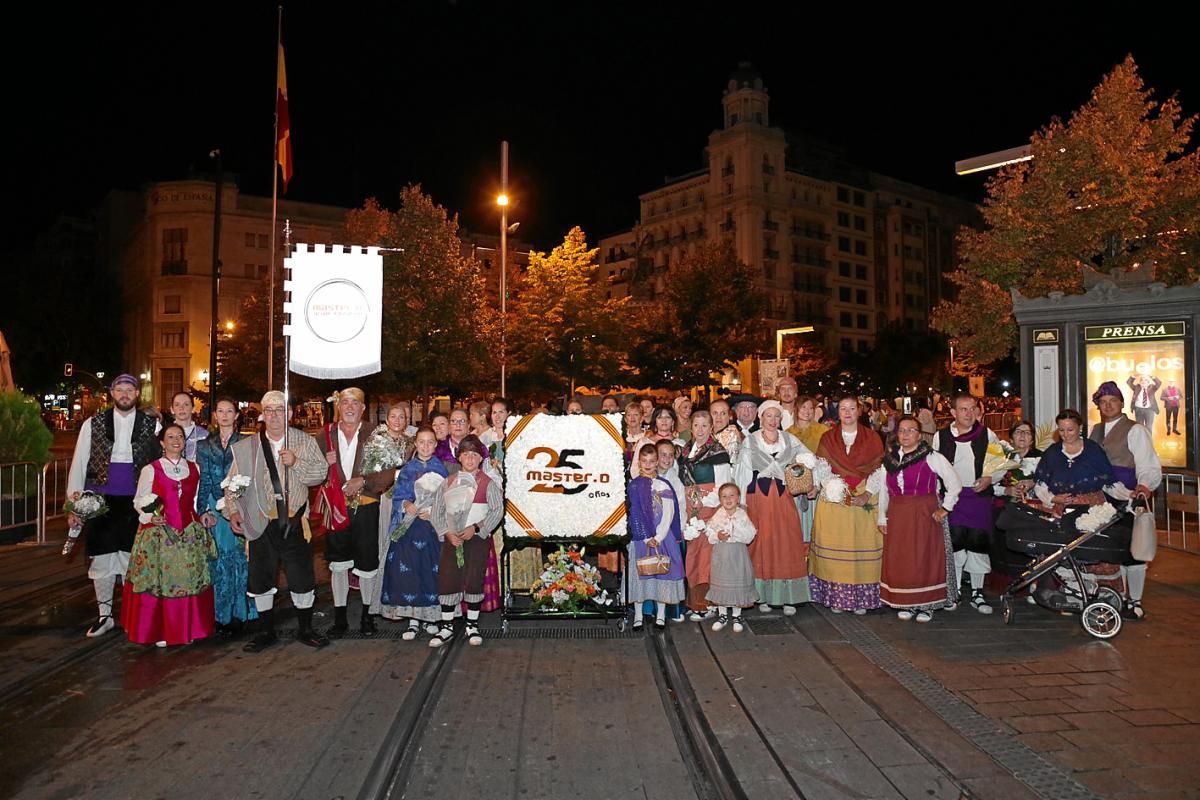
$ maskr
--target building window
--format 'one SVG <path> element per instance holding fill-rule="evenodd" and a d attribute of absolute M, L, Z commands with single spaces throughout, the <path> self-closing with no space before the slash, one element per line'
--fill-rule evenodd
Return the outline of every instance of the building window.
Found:
<path fill-rule="evenodd" d="M 732 157 L 727 157 L 722 172 L 722 176 L 726 177 L 734 175 L 734 165 Z M 733 119 L 736 123 L 736 114 Z"/>
<path fill-rule="evenodd" d="M 850 227 L 850 216 L 848 212 L 842 211 L 837 211 L 837 224 L 842 227 Z"/>
<path fill-rule="evenodd" d="M 849 328 L 853 326 L 852 313 L 843 311 L 839 315 L 840 326 L 844 328 Z"/>
<path fill-rule="evenodd" d="M 859 191 L 855 191 L 853 195 L 853 205 L 861 207 L 865 207 L 865 196 L 863 192 Z"/>
<path fill-rule="evenodd" d="M 854 251 L 856 255 L 865 256 L 867 255 L 867 251 L 866 242 L 862 240 L 855 240 L 854 247 Z"/>
<path fill-rule="evenodd" d="M 764 275 L 767 280 L 774 281 L 776 277 L 776 265 L 772 260 L 764 264 Z"/>
<path fill-rule="evenodd" d="M 258 248 L 263 249 L 269 249 L 270 245 L 270 237 L 266 234 L 258 234 L 257 239 L 258 244 Z"/>
<path fill-rule="evenodd" d="M 869 328 L 868 319 L 867 314 L 857 314 L 857 327 L 861 329 L 865 330 Z"/>
<path fill-rule="evenodd" d="M 246 247 L 251 248 L 255 247 L 256 238 L 254 233 L 246 233 L 244 237 L 244 243 Z"/>
<path fill-rule="evenodd" d="M 859 340 L 857 343 L 857 348 L 859 353 L 864 353 L 868 351 L 868 346 L 866 340 Z"/>
<path fill-rule="evenodd" d="M 856 292 L 856 303 L 862 305 L 868 305 L 867 291 L 864 289 L 857 289 Z"/>
<path fill-rule="evenodd" d="M 839 287 L 839 300 L 842 302 L 850 302 L 851 298 L 851 291 L 849 287 Z"/>
<path fill-rule="evenodd" d="M 181 314 L 181 295 L 165 295 L 163 299 L 164 301 L 163 314 Z"/>
<path fill-rule="evenodd" d="M 839 261 L 839 275 L 842 277 L 850 277 L 851 271 L 851 266 L 849 262 L 843 261 Z"/>
<path fill-rule="evenodd" d="M 257 268 L 259 278 L 263 278 L 267 277 L 269 269 L 268 270 L 268 265 L 260 264 Z"/>
<path fill-rule="evenodd" d="M 163 230 L 163 250 L 162 275 L 187 275 L 186 247 L 187 241 L 187 228 L 171 228 Z"/>
<path fill-rule="evenodd" d="M 859 280 L 868 280 L 866 265 L 858 264 L 855 269 L 856 269 L 856 278 Z"/>
<path fill-rule="evenodd" d="M 160 330 L 159 350 L 182 350 L 186 349 L 186 335 L 184 326 L 164 326 Z"/>
<path fill-rule="evenodd" d="M 855 214 L 854 221 L 854 226 L 855 230 L 862 231 L 866 231 L 866 221 L 864 217 Z"/>
<path fill-rule="evenodd" d="M 184 391 L 183 378 L 183 368 L 164 368 L 159 371 L 162 396 L 166 398 L 172 397 L 179 392 Z"/>
<path fill-rule="evenodd" d="M 837 202 L 848 203 L 849 201 L 849 192 L 846 187 L 838 186 L 836 192 Z"/>
<path fill-rule="evenodd" d="M 852 341 L 848 338 L 841 338 L 840 342 L 841 350 L 844 352 L 850 352 L 852 349 Z"/>
<path fill-rule="evenodd" d="M 850 241 L 849 237 L 840 236 L 838 239 L 838 251 L 850 253 Z"/>

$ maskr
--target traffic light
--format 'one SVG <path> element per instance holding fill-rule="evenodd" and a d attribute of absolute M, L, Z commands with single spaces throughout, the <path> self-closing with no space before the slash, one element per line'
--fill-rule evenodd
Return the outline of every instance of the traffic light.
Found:
<path fill-rule="evenodd" d="M 73 375 L 74 368 L 72 363 L 66 363 L 64 366 L 64 373 L 63 373 L 65 377 L 72 377 Z"/>

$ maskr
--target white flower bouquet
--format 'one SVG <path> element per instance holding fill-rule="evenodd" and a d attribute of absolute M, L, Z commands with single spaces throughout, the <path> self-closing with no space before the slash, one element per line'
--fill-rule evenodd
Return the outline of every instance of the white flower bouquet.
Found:
<path fill-rule="evenodd" d="M 458 472 L 454 485 L 444 491 L 444 499 L 449 530 L 455 532 L 461 531 L 471 525 L 482 521 L 487 515 L 487 504 L 475 502 L 477 483 L 470 473 Z M 460 544 L 456 549 L 456 562 L 461 569 L 465 563 L 463 548 Z"/>
<path fill-rule="evenodd" d="M 402 442 L 394 441 L 386 432 L 386 425 L 380 425 L 367 440 L 363 451 L 362 474 L 367 475 L 389 469 L 394 469 L 402 465 L 404 461 L 404 447 Z"/>
<path fill-rule="evenodd" d="M 988 443 L 982 467 L 982 474 L 986 476 L 1020 467 L 1022 463 L 1021 457 L 1012 445 L 1001 440 Z"/>
<path fill-rule="evenodd" d="M 222 490 L 230 497 L 235 499 L 241 496 L 250 485 L 251 481 L 250 476 L 236 474 L 223 479 L 219 485 Z M 219 498 L 216 504 L 216 510 L 221 511 L 226 507 L 226 497 Z"/>
<path fill-rule="evenodd" d="M 683 530 L 683 537 L 685 541 L 691 541 L 698 538 L 705 533 L 706 527 L 705 523 L 698 517 L 690 518 Z"/>
<path fill-rule="evenodd" d="M 62 555 L 67 555 L 72 551 L 86 521 L 102 516 L 108 512 L 107 504 L 103 496 L 95 492 L 89 491 L 83 491 L 64 503 L 64 511 L 69 514 L 73 514 L 79 519 L 79 524 L 70 528 L 68 532 L 68 537 L 63 546 Z"/>
<path fill-rule="evenodd" d="M 445 482 L 445 477 L 435 472 L 427 472 L 414 482 L 414 510 L 405 514 L 398 525 L 390 532 L 391 541 L 397 541 L 404 536 L 409 528 L 422 512 L 432 508 L 434 497 L 438 488 Z"/>
<path fill-rule="evenodd" d="M 849 492 L 849 487 L 841 477 L 835 475 L 825 481 L 821 489 L 821 494 L 825 500 L 832 503 L 839 504 L 844 503 Z"/>
<path fill-rule="evenodd" d="M 1099 530 L 1111 522 L 1116 516 L 1116 509 L 1108 502 L 1091 508 L 1076 520 L 1076 529 L 1081 531 L 1092 532 Z"/>

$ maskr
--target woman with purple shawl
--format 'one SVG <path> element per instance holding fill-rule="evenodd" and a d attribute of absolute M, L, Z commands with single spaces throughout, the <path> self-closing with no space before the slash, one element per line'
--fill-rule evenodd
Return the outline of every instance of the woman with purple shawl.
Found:
<path fill-rule="evenodd" d="M 680 545 L 682 540 L 678 499 L 669 482 L 657 476 L 658 457 L 655 445 L 647 443 L 642 445 L 636 454 L 640 475 L 629 483 L 628 490 L 630 543 L 629 548 L 629 564 L 636 565 L 638 559 L 648 555 L 663 554 L 670 558 L 670 568 L 666 573 L 652 576 L 633 575 L 627 600 L 635 609 L 634 629 L 640 629 L 644 623 L 638 609 L 645 600 L 655 601 L 655 628 L 665 628 L 666 605 L 681 603 L 685 599 L 684 566 Z"/>

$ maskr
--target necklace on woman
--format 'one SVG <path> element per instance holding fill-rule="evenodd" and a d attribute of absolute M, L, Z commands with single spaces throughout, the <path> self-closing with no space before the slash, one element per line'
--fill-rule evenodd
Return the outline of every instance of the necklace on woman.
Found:
<path fill-rule="evenodd" d="M 165 456 L 163 458 L 170 466 L 170 474 L 177 478 L 185 473 L 185 469 L 180 467 L 184 460 L 182 457 L 180 459 L 172 461 L 169 457 Z"/>
<path fill-rule="evenodd" d="M 1068 469 L 1073 468 L 1074 462 L 1082 453 L 1084 449 L 1083 445 L 1073 454 L 1068 453 L 1065 444 L 1062 448 L 1062 452 L 1067 461 Z"/>

